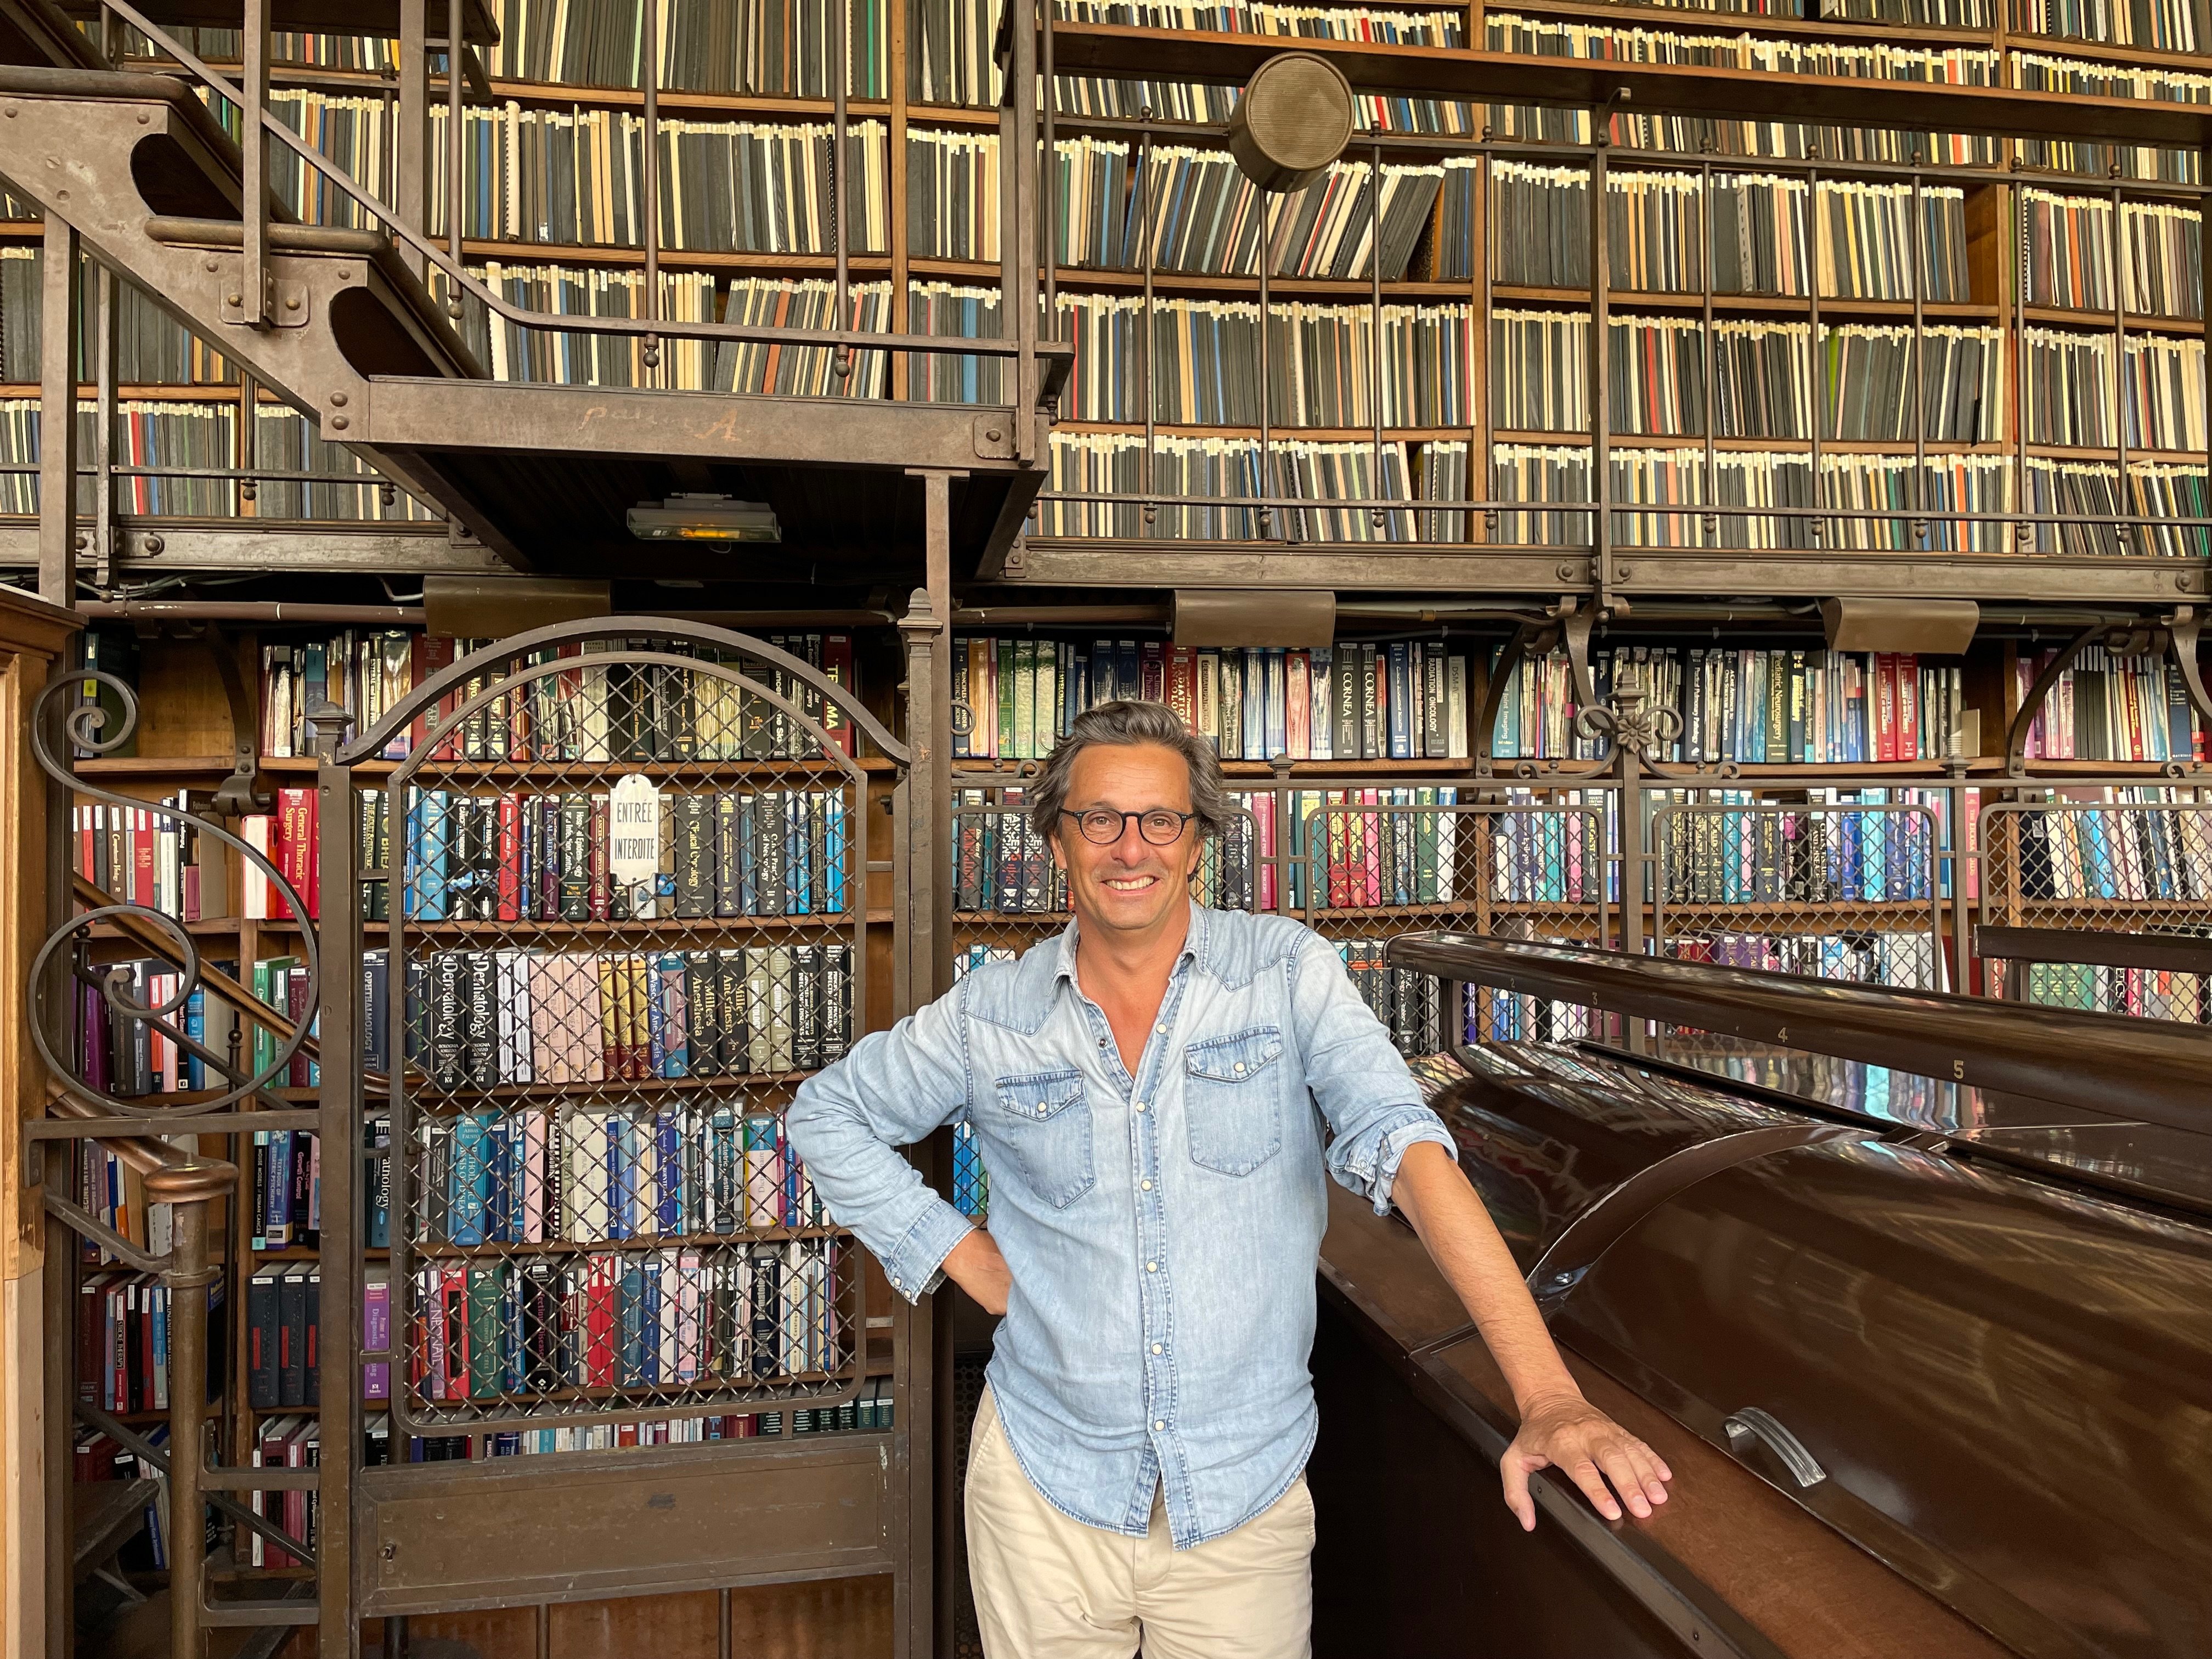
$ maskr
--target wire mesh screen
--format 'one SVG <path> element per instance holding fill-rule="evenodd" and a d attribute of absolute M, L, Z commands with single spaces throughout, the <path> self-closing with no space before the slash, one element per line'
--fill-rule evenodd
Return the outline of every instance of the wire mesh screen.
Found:
<path fill-rule="evenodd" d="M 2067 932 L 2212 939 L 2212 807 L 2193 798 L 2194 791 L 2144 787 L 2107 801 L 1996 803 L 1984 809 L 1978 830 L 1984 865 L 1981 920 L 1987 924 Z M 1991 993 L 2034 1003 L 2195 1024 L 2212 1020 L 2204 974 L 2164 968 L 2115 966 L 2063 961 L 2015 963 L 1990 976 Z"/>
<path fill-rule="evenodd" d="M 1946 978 L 1938 908 L 1940 842 L 1935 814 L 1923 805 L 1887 802 L 1776 802 L 1728 799 L 1662 806 L 1653 817 L 1655 949 L 1660 956 L 1818 978 L 1919 988 L 1941 988 Z"/>
<path fill-rule="evenodd" d="M 666 650 L 612 650 L 488 669 L 448 696 L 364 823 L 365 867 L 396 863 L 401 900 L 363 967 L 371 1069 L 404 1063 L 394 1090 L 393 1391 L 416 1426 L 631 1419 L 840 1398 L 858 1381 L 863 1339 L 859 1255 L 832 1225 L 785 1133 L 781 1112 L 799 1079 L 843 1054 L 854 1036 L 865 925 L 861 774 L 846 756 L 817 692 L 781 670 L 692 660 Z"/>
<path fill-rule="evenodd" d="M 1340 950 L 1355 987 L 1406 1054 L 1426 1054 L 1468 1041 L 1562 1040 L 1592 1034 L 1593 1011 L 1484 987 L 1467 986 L 1456 1007 L 1445 981 L 1384 961 L 1388 939 L 1404 932 L 1444 930 L 1581 945 L 1606 944 L 1612 872 L 1606 856 L 1603 814 L 1599 806 L 1527 802 L 1497 805 L 1461 803 L 1453 786 L 1404 789 L 1291 791 L 1294 878 L 1287 903 Z"/>

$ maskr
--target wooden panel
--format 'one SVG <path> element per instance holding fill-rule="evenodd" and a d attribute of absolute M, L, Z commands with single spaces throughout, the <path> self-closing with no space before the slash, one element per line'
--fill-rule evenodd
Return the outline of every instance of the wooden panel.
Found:
<path fill-rule="evenodd" d="M 2006 1650 L 1832 1530 L 1771 1486 L 1571 1352 L 1568 1364 L 1588 1400 L 1657 1449 L 1674 1474 L 1668 1501 L 1647 1522 L 1630 1522 L 1788 1655 L 1804 1659 L 2001 1659 Z M 1472 1405 L 1510 1421 L 1510 1394 L 1484 1344 L 1472 1337 L 1435 1353 L 1425 1364 L 1429 1374 Z"/>
<path fill-rule="evenodd" d="M 588 1453 L 512 1460 L 519 1468 L 418 1466 L 366 1471 L 362 1478 L 359 1571 L 364 1615 L 579 1601 L 783 1578 L 884 1572 L 890 1569 L 889 1439 L 854 1436 L 819 1448 L 733 1443 L 726 1449 L 691 1445 L 611 1458 Z M 486 1536 L 500 1539 L 496 1553 L 482 1549 Z"/>
<path fill-rule="evenodd" d="M 748 1659 L 890 1659 L 891 1645 L 891 1580 L 875 1577 L 738 1587 L 729 1591 L 732 1654 Z M 719 1595 L 713 1591 L 556 1606 L 549 1611 L 550 1647 L 561 1659 L 719 1659 Z M 538 1659 L 536 1607 L 511 1607 L 458 1613 L 414 1616 L 410 1621 L 410 1638 L 416 1653 L 457 1652 L 475 1659 Z M 312 1638 L 303 1632 L 284 1651 L 281 1659 L 314 1659 Z M 371 1620 L 362 1628 L 364 1650 L 384 1643 L 384 1621 Z"/>
<path fill-rule="evenodd" d="M 1332 1183 L 1329 1188 L 1329 1225 L 1322 1243 L 1321 1271 L 1378 1328 L 1401 1348 L 1411 1352 L 1473 1329 L 1469 1316 L 1411 1227 L 1394 1218 L 1376 1218 L 1370 1204 Z"/>

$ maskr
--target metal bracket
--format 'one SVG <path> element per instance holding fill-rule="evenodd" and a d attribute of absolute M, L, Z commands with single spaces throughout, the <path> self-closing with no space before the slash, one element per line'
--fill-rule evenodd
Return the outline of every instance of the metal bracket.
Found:
<path fill-rule="evenodd" d="M 237 664 L 229 635 L 219 626 L 207 625 L 196 630 L 198 640 L 208 650 L 222 683 L 231 716 L 233 771 L 216 789 L 211 810 L 219 817 L 237 817 L 270 811 L 272 799 L 263 786 L 258 771 L 258 720 L 256 702 L 246 686 Z"/>
<path fill-rule="evenodd" d="M 975 416 L 972 428 L 972 448 L 976 458 L 985 459 L 1012 459 L 1015 453 L 1012 420 L 1005 416 L 987 415 Z"/>
<path fill-rule="evenodd" d="M 249 325 L 243 301 L 243 261 L 230 291 L 226 295 L 221 309 L 222 321 L 233 325 L 284 328 L 301 328 L 308 322 L 311 308 L 307 283 L 264 275 L 264 300 L 262 320 Z"/>
<path fill-rule="evenodd" d="M 2135 624 L 2101 623 L 2090 626 L 2067 645 L 2040 672 L 2023 698 L 2008 733 L 2005 771 L 2008 777 L 2018 778 L 2023 775 L 2025 762 L 2024 751 L 2029 731 L 2049 695 L 2065 672 L 2070 669 L 2084 651 L 2115 632 L 2130 630 Z"/>

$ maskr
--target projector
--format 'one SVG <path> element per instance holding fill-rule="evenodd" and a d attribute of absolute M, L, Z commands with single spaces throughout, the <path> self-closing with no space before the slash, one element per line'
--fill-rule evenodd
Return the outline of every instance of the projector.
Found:
<path fill-rule="evenodd" d="M 742 501 L 725 495 L 678 494 L 659 502 L 643 502 L 628 510 L 625 523 L 634 537 L 645 541 L 681 540 L 751 543 L 781 543 L 781 526 L 772 508 L 765 503 Z"/>

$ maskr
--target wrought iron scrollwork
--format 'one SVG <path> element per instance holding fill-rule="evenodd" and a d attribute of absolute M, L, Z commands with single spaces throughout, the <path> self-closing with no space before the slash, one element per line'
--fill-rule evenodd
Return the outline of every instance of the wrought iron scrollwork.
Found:
<path fill-rule="evenodd" d="M 1577 713 L 1573 729 L 1583 738 L 1608 740 L 1616 751 L 1626 750 L 1649 764 L 1659 762 L 1661 750 L 1680 738 L 1684 726 L 1680 714 L 1670 707 L 1647 702 L 1647 695 L 1639 680 L 1631 674 L 1616 688 L 1610 704 L 1589 704 Z"/>
<path fill-rule="evenodd" d="M 143 1119 L 201 1116 L 282 1085 L 308 1032 L 305 1022 L 296 1022 L 265 1067 L 242 1080 L 229 1055 L 216 1053 L 186 1033 L 177 1017 L 198 990 L 222 994 L 204 983 L 207 970 L 188 928 L 175 918 L 149 905 L 111 902 L 68 916 L 52 927 L 32 963 L 28 989 L 30 1038 L 52 1076 L 65 1091 L 108 1113 Z M 70 760 L 74 748 L 106 756 L 123 745 L 136 730 L 139 704 L 128 683 L 104 671 L 86 668 L 50 683 L 33 706 L 32 751 L 35 763 L 62 791 L 122 810 L 149 811 L 214 838 L 262 872 L 298 918 L 308 915 L 302 897 L 267 856 L 219 823 L 166 802 L 128 797 L 101 789 L 77 775 Z M 52 1046 L 52 1024 L 64 985 L 95 988 L 116 1020 L 149 1026 L 234 1085 L 212 1098 L 179 1101 L 161 1096 L 124 1097 L 94 1087 Z M 143 943 L 170 960 L 179 974 L 175 994 L 156 1003 L 142 1004 L 128 992 L 128 974 L 100 971 L 81 958 L 80 948 L 101 922 L 137 923 Z M 63 699 L 78 695 L 88 680 L 114 692 L 123 712 L 116 731 L 107 734 L 108 714 L 94 703 L 64 708 Z M 315 931 L 308 925 L 301 929 L 301 952 L 307 975 L 307 1006 L 319 1006 L 319 960 Z M 149 928 L 161 944 L 143 936 Z"/>

